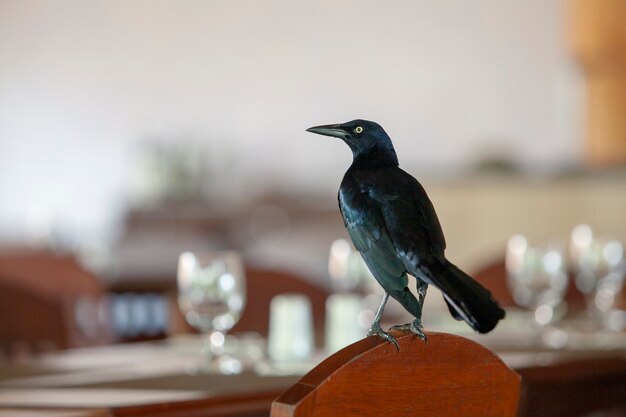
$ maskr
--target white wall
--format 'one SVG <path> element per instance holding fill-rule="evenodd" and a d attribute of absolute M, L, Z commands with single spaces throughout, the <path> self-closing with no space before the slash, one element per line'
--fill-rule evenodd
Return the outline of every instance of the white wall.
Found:
<path fill-rule="evenodd" d="M 576 160 L 581 156 L 580 131 L 572 121 L 577 112 L 571 87 L 571 68 L 564 45 L 564 10 L 560 0 L 407 0 L 387 2 L 376 0 L 327 1 L 250 0 L 234 1 L 164 1 L 0 0 L 0 238 L 22 236 L 27 224 L 50 218 L 61 227 L 95 239 L 107 238 L 127 198 L 138 144 L 152 136 L 178 138 L 186 134 L 208 141 L 209 148 L 234 160 L 234 175 L 252 187 L 262 181 L 287 189 L 334 190 L 351 157 L 343 144 L 304 133 L 308 126 L 363 117 L 380 121 L 395 140 L 402 165 L 422 174 L 431 167 L 450 167 L 466 164 L 490 143 L 509 152 L 523 164 L 545 166 Z"/>

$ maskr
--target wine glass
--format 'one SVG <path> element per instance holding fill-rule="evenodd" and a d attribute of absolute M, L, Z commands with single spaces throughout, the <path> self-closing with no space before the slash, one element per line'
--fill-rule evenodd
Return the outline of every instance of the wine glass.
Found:
<path fill-rule="evenodd" d="M 226 334 L 239 320 L 246 301 L 245 274 L 242 260 L 238 253 L 233 251 L 219 251 L 198 253 L 186 252 L 181 254 L 179 258 L 177 275 L 178 293 L 178 304 L 188 323 L 202 333 L 204 344 L 203 350 L 207 359 L 203 368 L 198 371 L 216 372 L 230 374 L 241 372 L 241 362 L 230 356 L 224 354 L 224 344 Z"/>
<path fill-rule="evenodd" d="M 558 245 L 531 246 L 523 235 L 515 235 L 510 238 L 507 247 L 506 264 L 508 283 L 514 299 L 517 304 L 530 309 L 533 313 L 535 322 L 541 326 L 545 326 L 550 323 L 556 321 L 564 315 L 563 307 L 563 301 L 568 285 L 568 277 L 566 271 L 565 259 L 562 248 Z"/>
<path fill-rule="evenodd" d="M 622 331 L 626 326 L 626 314 L 620 302 L 624 288 L 624 283 L 626 276 L 626 262 L 624 258 L 624 247 L 620 241 L 614 240 L 599 239 L 595 237 L 590 226 L 582 223 L 574 228 L 571 235 L 570 249 L 576 278 L 576 286 L 585 296 L 587 304 L 587 312 L 590 317 L 592 326 L 604 327 L 611 330 Z"/>
<path fill-rule="evenodd" d="M 328 271 L 331 278 L 331 283 L 334 291 L 342 293 L 367 293 L 371 282 L 375 282 L 363 260 L 360 255 L 351 245 L 346 239 L 337 239 L 332 242 L 330 249 L 328 265 Z"/>

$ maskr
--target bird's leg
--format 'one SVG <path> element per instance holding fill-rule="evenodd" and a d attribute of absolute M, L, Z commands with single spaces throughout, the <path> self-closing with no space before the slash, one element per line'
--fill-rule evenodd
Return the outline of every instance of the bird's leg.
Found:
<path fill-rule="evenodd" d="M 398 343 L 394 337 L 387 333 L 382 330 L 380 323 L 384 309 L 389 297 L 389 295 L 386 291 L 385 294 L 375 316 L 374 320 L 366 336 L 376 336 L 381 337 L 390 342 L 393 343 L 398 351 L 400 350 Z"/>
<path fill-rule="evenodd" d="M 373 324 L 379 325 L 380 320 L 381 320 L 384 309 L 389 297 L 389 295 L 386 291 L 380 305 L 374 318 Z"/>
<path fill-rule="evenodd" d="M 418 293 L 417 301 L 418 307 L 414 314 L 415 314 L 415 318 L 413 322 L 400 325 L 393 326 L 388 330 L 399 330 L 410 331 L 415 334 L 421 339 L 427 343 L 428 341 L 421 322 L 421 318 L 423 306 L 428 287 L 428 284 L 421 280 L 417 278 L 417 295 Z"/>
<path fill-rule="evenodd" d="M 416 317 L 412 324 L 411 330 L 423 340 L 427 343 L 427 337 L 424 332 L 423 327 L 421 323 L 421 315 L 427 291 L 428 287 L 427 283 L 423 281 L 418 279 L 417 282 L 417 287 L 419 310 L 420 315 Z"/>

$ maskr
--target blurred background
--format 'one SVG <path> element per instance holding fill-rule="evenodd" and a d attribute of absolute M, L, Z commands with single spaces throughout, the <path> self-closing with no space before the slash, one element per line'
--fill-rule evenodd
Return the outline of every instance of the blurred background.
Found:
<path fill-rule="evenodd" d="M 439 214 L 447 238 L 449 259 L 474 274 L 496 265 L 502 294 L 506 294 L 504 260 L 508 239 L 521 233 L 528 242 L 562 241 L 567 247 L 573 228 L 585 223 L 595 235 L 614 243 L 626 241 L 626 12 L 622 1 L 549 0 L 399 1 L 391 5 L 376 1 L 146 1 L 0 0 L 0 245 L 4 258 L 17 262 L 4 276 L 25 274 L 24 264 L 39 265 L 45 252 L 93 275 L 98 291 L 112 295 L 112 310 L 118 339 L 169 334 L 173 327 L 167 295 L 176 289 L 177 260 L 180 252 L 231 249 L 241 253 L 248 268 L 294 274 L 318 288 L 333 289 L 328 263 L 331 243 L 346 236 L 335 201 L 338 185 L 352 158 L 343 143 L 305 133 L 307 127 L 362 118 L 381 122 L 394 141 L 402 167 L 423 182 Z M 69 287 L 61 278 L 53 278 L 46 296 L 55 299 Z M 10 282 L 37 287 L 45 278 L 32 271 L 33 279 L 16 278 Z M 151 313 L 153 324 L 141 322 Z"/>

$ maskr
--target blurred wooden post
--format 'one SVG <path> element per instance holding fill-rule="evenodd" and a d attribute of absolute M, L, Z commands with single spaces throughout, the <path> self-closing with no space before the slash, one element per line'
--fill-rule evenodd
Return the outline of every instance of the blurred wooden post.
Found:
<path fill-rule="evenodd" d="M 461 415 L 465 417 L 516 416 L 520 387 L 520 377 L 503 363 L 499 357 L 481 345 L 462 337 L 441 333 L 428 333 L 429 341 L 427 345 L 412 334 L 395 333 L 400 345 L 400 352 L 396 351 L 395 347 L 379 338 L 369 337 L 347 347 L 331 356 L 306 375 L 273 403 L 271 417 L 382 416 L 440 416 Z"/>
<path fill-rule="evenodd" d="M 614 165 L 626 163 L 626 0 L 569 0 L 569 35 L 571 47 L 577 59 L 581 64 L 585 73 L 587 88 L 587 138 L 588 162 L 593 165 Z"/>

